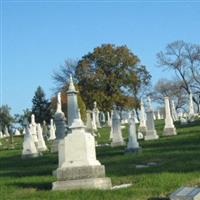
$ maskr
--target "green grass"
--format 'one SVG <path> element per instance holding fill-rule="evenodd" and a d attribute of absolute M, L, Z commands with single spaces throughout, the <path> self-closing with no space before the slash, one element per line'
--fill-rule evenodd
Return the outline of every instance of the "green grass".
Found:
<path fill-rule="evenodd" d="M 128 199 L 141 200 L 147 199 L 151 200 L 166 199 L 165 197 L 171 192 L 182 186 L 189 186 L 200 185 L 200 121 L 189 125 L 183 126 L 176 124 L 178 136 L 166 137 L 160 136 L 160 140 L 150 141 L 141 141 L 140 144 L 142 148 L 142 152 L 136 153 L 124 154 L 125 147 L 118 147 L 114 148 L 108 147 L 97 147 L 97 157 L 106 168 L 106 175 L 112 179 L 112 184 L 117 185 L 125 183 L 133 183 L 131 187 L 124 189 L 108 191 L 92 190 L 85 190 L 63 191 L 59 192 L 51 191 L 51 183 L 57 179 L 52 176 L 52 171 L 57 168 L 57 155 L 47 152 L 42 157 L 25 160 L 21 160 L 22 142 L 22 137 L 14 137 L 15 149 L 9 149 L 9 140 L 1 140 L 2 146 L 0 146 L 0 200 L 16 199 L 20 200 L 27 199 L 31 200 L 42 199 L 57 200 L 55 199 L 64 200 L 101 200 L 105 199 L 114 200 Z M 100 133 L 101 137 L 98 137 L 98 143 L 109 143 L 109 138 L 110 128 L 101 128 Z M 136 164 L 144 164 L 148 162 L 156 162 L 160 165 L 141 169 L 136 169 Z M 156 127 L 159 134 L 161 134 L 164 126 L 163 121 L 156 121 Z M 123 131 L 123 136 L 127 142 L 127 127 Z"/>

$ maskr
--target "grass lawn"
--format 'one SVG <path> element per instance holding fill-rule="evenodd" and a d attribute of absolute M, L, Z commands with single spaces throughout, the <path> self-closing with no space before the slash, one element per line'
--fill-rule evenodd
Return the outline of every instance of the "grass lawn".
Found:
<path fill-rule="evenodd" d="M 142 200 L 146 199 L 153 200 L 166 199 L 165 197 L 171 192 L 182 186 L 191 186 L 200 185 L 200 121 L 190 125 L 184 126 L 176 124 L 178 136 L 164 137 L 160 136 L 160 140 L 150 141 L 141 141 L 140 144 L 142 148 L 142 152 L 136 153 L 124 154 L 125 147 L 118 147 L 114 148 L 108 147 L 97 147 L 97 157 L 100 162 L 105 165 L 106 171 L 106 175 L 112 179 L 112 184 L 117 185 L 125 183 L 132 183 L 132 186 L 124 189 L 108 191 L 92 190 L 85 190 L 63 191 L 59 192 L 51 191 L 51 183 L 57 179 L 52 176 L 52 171 L 57 168 L 57 155 L 47 152 L 42 157 L 25 160 L 21 160 L 22 142 L 22 137 L 14 137 L 15 149 L 6 149 L 9 143 L 8 139 L 1 140 L 2 146 L 0 146 L 0 200 L 5 200 L 14 199 L 21 200 L 25 199 L 32 200 L 40 199 L 59 200 L 63 199 L 68 200 L 102 200 L 106 199 L 113 200 L 129 200 L 127 199 Z M 98 138 L 98 143 L 108 143 L 110 129 L 103 127 L 100 131 L 101 138 Z M 159 166 L 153 166 L 146 168 L 136 168 L 136 165 L 148 163 L 146 162 L 157 162 Z M 163 129 L 164 124 L 162 120 L 156 121 L 156 129 L 160 135 Z M 127 127 L 123 131 L 123 135 L 127 142 Z"/>

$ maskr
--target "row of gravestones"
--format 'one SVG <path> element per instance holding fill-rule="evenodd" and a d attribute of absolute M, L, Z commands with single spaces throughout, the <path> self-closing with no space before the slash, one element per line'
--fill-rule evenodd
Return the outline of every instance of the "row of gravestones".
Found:
<path fill-rule="evenodd" d="M 66 125 L 66 119 L 64 114 L 62 111 L 60 94 L 58 94 L 57 109 L 54 119 L 56 126 L 56 139 L 53 144 L 55 151 L 58 150 L 58 168 L 52 173 L 57 177 L 57 181 L 53 183 L 52 190 L 62 190 L 78 188 L 92 188 L 107 189 L 111 188 L 111 180 L 105 177 L 105 167 L 96 159 L 95 142 L 94 135 L 89 132 L 89 128 L 94 130 L 94 119 L 96 120 L 95 123 L 98 129 L 98 120 L 95 116 L 95 112 L 97 112 L 96 102 L 92 113 L 93 119 L 89 125 L 85 126 L 81 119 L 77 101 L 77 90 L 76 92 L 71 76 L 70 81 L 69 88 L 67 92 L 68 98 L 67 111 L 68 121 L 68 125 Z M 159 139 L 155 129 L 154 120 L 154 113 L 152 107 L 150 97 L 148 100 L 148 107 L 145 114 L 144 108 L 141 103 L 141 117 L 139 130 L 144 133 L 144 139 L 146 140 Z M 115 106 L 114 107 L 110 122 L 111 128 L 111 140 L 112 138 L 111 146 L 125 145 L 121 132 L 121 125 L 120 118 Z M 129 120 L 129 136 L 128 140 L 127 151 L 134 151 L 139 149 L 139 145 L 137 141 L 134 112 L 131 112 Z M 164 135 L 176 135 L 176 130 L 174 126 L 171 114 L 169 102 L 169 98 L 165 97 L 165 120 Z M 25 135 L 34 139 L 33 134 L 30 134 L 32 127 L 28 127 Z M 91 117 L 91 113 L 89 113 L 87 118 Z"/>

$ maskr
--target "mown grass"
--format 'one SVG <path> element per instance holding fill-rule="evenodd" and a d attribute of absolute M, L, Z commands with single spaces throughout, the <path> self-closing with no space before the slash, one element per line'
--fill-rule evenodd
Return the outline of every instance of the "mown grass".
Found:
<path fill-rule="evenodd" d="M 118 147 L 114 148 L 108 147 L 97 147 L 97 157 L 106 168 L 106 175 L 112 179 L 113 186 L 126 183 L 133 183 L 131 187 L 123 189 L 110 191 L 90 190 L 61 191 L 59 192 L 51 191 L 51 184 L 57 179 L 52 176 L 52 172 L 57 166 L 57 155 L 49 152 L 45 153 L 42 157 L 25 160 L 21 160 L 22 142 L 22 137 L 14 137 L 14 143 L 15 149 L 9 149 L 9 140 L 1 140 L 2 146 L 0 146 L 0 200 L 16 199 L 21 200 L 25 199 L 34 200 L 39 199 L 60 200 L 100 200 L 104 199 L 115 200 L 128 200 L 132 199 L 137 200 L 143 200 L 147 199 L 152 200 L 164 200 L 169 193 L 182 186 L 189 186 L 200 185 L 200 122 L 198 121 L 190 125 L 184 126 L 176 124 L 178 136 L 166 137 L 160 136 L 160 140 L 150 141 L 139 141 L 142 148 L 142 152 L 125 154 L 124 151 L 125 147 Z M 109 128 L 103 128 L 99 131 L 101 136 L 97 138 L 99 144 L 109 143 Z M 146 168 L 137 169 L 136 165 L 149 163 L 147 162 L 155 162 L 159 165 Z M 164 126 L 163 121 L 156 121 L 156 128 L 159 134 L 161 134 Z M 123 136 L 127 142 L 127 126 L 123 131 Z"/>

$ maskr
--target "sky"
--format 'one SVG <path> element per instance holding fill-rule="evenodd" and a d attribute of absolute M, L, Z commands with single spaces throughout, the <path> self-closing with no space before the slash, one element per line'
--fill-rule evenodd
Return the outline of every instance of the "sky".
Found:
<path fill-rule="evenodd" d="M 52 78 L 53 71 L 59 71 L 59 66 L 63 65 L 66 59 L 79 59 L 86 54 L 102 44 L 111 43 L 117 45 L 126 45 L 135 54 L 140 58 L 141 63 L 145 65 L 152 76 L 152 83 L 154 84 L 161 78 L 173 79 L 174 73 L 170 71 L 164 71 L 157 66 L 156 54 L 165 49 L 166 45 L 177 40 L 183 40 L 191 43 L 200 44 L 200 1 L 94 1 L 28 1 L 1 0 L 1 8 L 0 13 L 1 17 L 0 64 L 0 101 L 1 105 L 6 104 L 12 109 L 12 114 L 22 113 L 22 109 L 31 108 L 35 90 L 40 84 L 45 92 L 48 99 L 54 94 L 52 90 L 56 85 Z"/>

